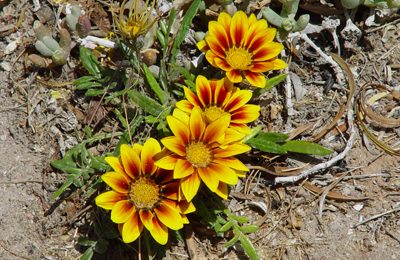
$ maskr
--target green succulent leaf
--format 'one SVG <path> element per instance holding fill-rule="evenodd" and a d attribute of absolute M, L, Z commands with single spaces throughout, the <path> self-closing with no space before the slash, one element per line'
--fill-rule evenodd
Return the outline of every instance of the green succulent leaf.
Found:
<path fill-rule="evenodd" d="M 255 249 L 253 245 L 247 236 L 240 234 L 239 236 L 239 240 L 244 250 L 251 260 L 258 260 L 259 258 Z"/>
<path fill-rule="evenodd" d="M 331 154 L 333 151 L 318 144 L 302 140 L 293 140 L 285 143 L 285 144 L 281 147 L 287 151 L 305 154 L 315 155 L 324 156 Z"/>

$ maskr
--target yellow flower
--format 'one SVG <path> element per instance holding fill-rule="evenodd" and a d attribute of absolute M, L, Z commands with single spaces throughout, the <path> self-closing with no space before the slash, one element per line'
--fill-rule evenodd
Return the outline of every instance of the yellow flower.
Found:
<path fill-rule="evenodd" d="M 113 189 L 101 194 L 95 198 L 98 206 L 111 211 L 111 220 L 115 223 L 119 224 L 119 228 L 124 242 L 129 243 L 135 241 L 139 236 L 144 226 L 159 244 L 166 244 L 168 239 L 168 228 L 175 230 L 181 229 L 188 221 L 185 214 L 195 211 L 194 204 L 185 200 L 179 200 L 179 180 L 172 180 L 172 171 L 167 171 L 159 168 L 154 164 L 153 156 L 161 151 L 161 147 L 157 140 L 150 138 L 142 146 L 136 143 L 133 147 L 123 144 L 120 149 L 120 158 L 116 157 L 105 157 L 106 162 L 112 167 L 114 171 L 103 174 L 101 178 Z"/>
<path fill-rule="evenodd" d="M 200 41 L 196 46 L 205 53 L 206 58 L 211 65 L 225 71 L 229 80 L 235 83 L 241 82 L 244 76 L 250 84 L 262 88 L 266 86 L 266 79 L 263 72 L 285 68 L 287 65 L 284 61 L 276 58 L 283 48 L 283 44 L 273 41 L 276 34 L 276 28 L 268 28 L 267 20 L 262 19 L 258 21 L 253 13 L 248 18 L 243 11 L 239 11 L 232 16 L 226 13 L 221 13 L 218 18 L 218 21 L 213 21 L 209 22 L 209 30 L 204 40 Z"/>
<path fill-rule="evenodd" d="M 225 114 L 230 114 L 231 118 L 230 125 L 231 128 L 247 133 L 249 129 L 246 124 L 256 120 L 259 116 L 260 107 L 257 105 L 246 104 L 251 99 L 252 95 L 251 91 L 246 90 L 242 90 L 233 86 L 231 82 L 225 78 L 220 80 L 209 80 L 201 75 L 196 78 L 196 91 L 197 95 L 185 86 L 184 89 L 186 100 L 182 100 L 176 103 L 177 108 L 187 113 L 191 113 L 192 109 L 197 106 L 201 108 L 203 112 L 203 117 L 208 124 L 213 122 Z"/>
<path fill-rule="evenodd" d="M 238 182 L 238 177 L 243 177 L 248 168 L 239 160 L 233 157 L 234 156 L 249 151 L 250 147 L 237 141 L 242 139 L 244 135 L 231 135 L 227 131 L 230 122 L 230 118 L 229 114 L 223 115 L 218 119 L 209 124 L 204 121 L 202 115 L 202 111 L 200 107 L 194 107 L 190 116 L 177 108 L 172 115 L 167 117 L 167 122 L 174 136 L 165 137 L 160 142 L 171 152 L 156 161 L 156 165 L 161 168 L 169 170 L 173 170 L 173 179 L 180 179 L 180 184 L 183 194 L 187 201 L 191 201 L 198 191 L 201 181 L 213 192 L 226 200 L 228 195 L 227 184 L 234 185 Z"/>
<path fill-rule="evenodd" d="M 129 13 L 127 17 L 123 14 L 126 6 L 126 0 L 124 0 L 120 7 L 119 14 L 119 18 L 116 22 L 116 25 L 121 34 L 123 38 L 130 40 L 134 40 L 139 36 L 147 32 L 152 26 L 157 19 L 151 19 L 151 14 L 154 9 L 155 1 L 156 0 L 152 0 L 150 8 L 148 8 L 149 0 L 146 0 L 144 6 L 139 6 L 141 2 L 138 0 L 133 0 L 135 4 L 131 4 L 129 8 Z"/>

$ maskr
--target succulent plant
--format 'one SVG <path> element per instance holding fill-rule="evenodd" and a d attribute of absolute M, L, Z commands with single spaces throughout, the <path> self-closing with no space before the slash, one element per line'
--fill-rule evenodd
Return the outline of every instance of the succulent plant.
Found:
<path fill-rule="evenodd" d="M 51 57 L 54 64 L 59 65 L 64 65 L 69 54 L 71 41 L 70 35 L 66 29 L 61 29 L 60 34 L 60 41 L 58 42 L 53 38 L 50 30 L 45 26 L 38 21 L 35 21 L 33 27 L 37 40 L 35 43 L 35 47 L 38 52 L 45 57 Z"/>
<path fill-rule="evenodd" d="M 299 0 L 279 0 L 282 4 L 282 9 L 280 14 L 277 13 L 269 7 L 262 8 L 262 13 L 265 19 L 270 23 L 280 28 L 284 33 L 302 31 L 306 27 L 309 22 L 310 16 L 307 14 L 302 15 L 295 21 L 295 17 L 298 10 Z"/>
<path fill-rule="evenodd" d="M 389 0 L 385 1 L 379 0 L 341 0 L 341 2 L 342 6 L 346 9 L 353 9 L 361 5 L 364 5 L 373 8 L 379 8 L 383 9 L 392 8 L 399 8 L 400 6 L 400 0 Z"/>

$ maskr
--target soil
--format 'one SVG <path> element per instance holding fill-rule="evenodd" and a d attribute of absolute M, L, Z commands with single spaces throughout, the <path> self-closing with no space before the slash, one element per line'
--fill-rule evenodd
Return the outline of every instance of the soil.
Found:
<path fill-rule="evenodd" d="M 76 144 L 75 130 L 82 128 L 82 114 L 71 108 L 75 101 L 72 85 L 54 88 L 42 84 L 37 80 L 38 76 L 61 82 L 73 81 L 77 75 L 58 71 L 34 70 L 25 67 L 25 54 L 34 52 L 32 45 L 35 39 L 32 28 L 35 13 L 31 1 L 10 1 L 0 12 L 0 162 L 0 259 L 77 259 L 85 250 L 77 245 L 77 239 L 85 234 L 81 224 L 91 222 L 77 213 L 88 205 L 74 202 L 72 194 L 58 201 L 51 199 L 51 194 L 65 181 L 65 175 L 51 168 L 50 163 Z M 250 222 L 260 224 L 260 230 L 249 236 L 262 259 L 400 259 L 400 210 L 395 211 L 400 207 L 400 158 L 386 153 L 371 142 L 360 127 L 356 127 L 356 135 L 353 147 L 340 162 L 308 178 L 308 183 L 324 191 L 331 183 L 346 175 L 337 184 L 332 186 L 332 190 L 350 199 L 330 199 L 311 192 L 304 181 L 281 186 L 273 184 L 273 177 L 262 171 L 254 170 L 236 187 L 228 203 L 231 210 L 250 217 Z M 347 95 L 347 85 L 327 84 L 331 77 L 335 80 L 335 72 L 307 45 L 300 40 L 297 55 L 293 55 L 290 70 L 302 80 L 303 95 L 292 97 L 295 113 L 288 118 L 285 108 L 285 94 L 283 84 L 264 95 L 259 100 L 264 103 L 263 114 L 258 123 L 271 131 L 289 131 L 311 122 L 317 122 L 313 129 L 300 134 L 308 138 L 330 120 L 339 108 L 338 102 Z M 364 31 L 361 39 L 343 39 L 339 32 L 342 55 L 355 75 L 357 92 L 364 83 L 375 82 L 389 85 L 395 90 L 400 91 L 400 29 L 399 12 L 393 14 L 377 27 L 362 27 L 365 16 L 360 12 L 356 15 L 358 24 Z M 195 221 L 193 238 L 185 243 L 173 242 L 166 254 L 166 259 L 182 259 L 186 258 L 209 259 L 245 257 L 239 245 L 226 250 L 223 245 L 227 238 L 217 238 L 206 235 L 209 230 L 195 228 Z M 307 157 L 294 157 L 280 158 L 280 166 L 303 169 L 308 163 L 313 164 L 319 163 Z M 321 143 L 339 152 L 344 149 L 348 136 L 344 128 L 344 133 L 323 139 Z M 338 51 L 332 45 L 330 32 L 323 31 L 309 37 L 325 51 Z M 398 145 L 399 133 L 398 129 L 385 130 L 371 127 L 392 146 Z M 24 18 L 18 28 L 9 30 L 1 29 L 16 23 L 23 12 Z M 272 166 L 270 158 L 259 159 L 259 166 Z M 377 217 L 356 227 L 355 225 L 373 216 Z M 387 100 L 396 103 L 391 109 L 399 106 L 397 100 Z M 54 99 L 55 90 L 61 99 Z"/>

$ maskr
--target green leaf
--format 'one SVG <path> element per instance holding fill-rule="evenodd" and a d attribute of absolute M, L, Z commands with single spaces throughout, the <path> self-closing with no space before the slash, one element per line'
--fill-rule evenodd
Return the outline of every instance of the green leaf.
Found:
<path fill-rule="evenodd" d="M 243 223 L 249 222 L 248 221 L 248 217 L 243 216 L 239 216 L 232 214 L 228 217 L 232 219 L 233 219 L 242 224 Z"/>
<path fill-rule="evenodd" d="M 235 236 L 223 245 L 227 248 L 233 246 L 239 239 L 239 233 L 235 233 L 234 235 Z"/>
<path fill-rule="evenodd" d="M 286 152 L 286 150 L 281 146 L 280 145 L 270 141 L 266 140 L 262 138 L 254 137 L 246 142 L 246 144 L 248 144 L 252 146 L 252 147 L 265 152 L 279 154 L 285 154 Z"/>
<path fill-rule="evenodd" d="M 302 140 L 291 140 L 293 141 L 289 141 L 283 145 L 281 147 L 287 151 L 305 154 L 315 155 L 324 156 L 331 154 L 333 151 L 318 144 Z"/>
<path fill-rule="evenodd" d="M 244 137 L 243 142 L 245 143 L 249 140 L 254 137 L 261 131 L 262 127 L 263 126 L 259 126 L 251 128 L 251 132 L 247 135 Z"/>
<path fill-rule="evenodd" d="M 246 234 L 248 233 L 252 233 L 256 232 L 259 228 L 259 226 L 255 225 L 244 225 L 246 226 L 242 226 L 238 229 L 241 229 L 239 230 Z"/>
<path fill-rule="evenodd" d="M 89 82 L 86 82 L 78 84 L 75 82 L 74 82 L 76 86 L 76 89 L 79 90 L 84 90 L 92 88 L 102 87 L 103 85 L 103 84 L 93 81 Z"/>
<path fill-rule="evenodd" d="M 100 254 L 102 254 L 106 252 L 109 244 L 109 241 L 104 239 L 99 239 L 96 244 L 94 248 L 94 251 Z"/>
<path fill-rule="evenodd" d="M 257 138 L 260 138 L 265 140 L 268 141 L 276 143 L 283 143 L 288 139 L 288 135 L 280 133 L 268 132 L 260 132 L 257 136 Z"/>
<path fill-rule="evenodd" d="M 253 245 L 246 235 L 240 234 L 239 236 L 239 240 L 245 252 L 249 257 L 250 259 L 254 260 L 258 260 L 259 258 L 255 249 Z"/>
<path fill-rule="evenodd" d="M 72 175 L 68 175 L 67 179 L 59 189 L 52 194 L 51 198 L 54 199 L 60 196 L 68 187 L 72 185 L 77 178 L 79 178 L 80 175 L 74 175 L 70 174 Z"/>
<path fill-rule="evenodd" d="M 222 226 L 218 231 L 219 232 L 225 232 L 229 230 L 233 226 L 234 222 L 235 221 L 231 220 L 229 221 Z"/>
<path fill-rule="evenodd" d="M 177 34 L 171 51 L 171 63 L 174 63 L 180 46 L 184 40 L 189 29 L 193 19 L 197 13 L 197 11 L 201 3 L 201 0 L 194 0 L 188 9 L 184 17 L 180 26 L 180 28 Z"/>
<path fill-rule="evenodd" d="M 268 79 L 266 83 L 266 85 L 264 89 L 264 90 L 268 90 L 282 82 L 282 81 L 286 79 L 287 75 L 288 74 L 280 74 L 278 75 Z"/>
<path fill-rule="evenodd" d="M 85 252 L 82 256 L 81 254 L 80 260 L 91 260 L 93 256 L 94 252 L 93 251 L 93 247 L 89 247 Z"/>
<path fill-rule="evenodd" d="M 145 76 L 151 88 L 157 96 L 161 102 L 162 104 L 166 104 L 168 101 L 169 97 L 168 93 L 164 92 L 153 75 L 145 64 L 143 64 L 143 68 Z"/>
<path fill-rule="evenodd" d="M 158 116 L 159 114 L 163 112 L 164 108 L 163 106 L 153 99 L 149 97 L 142 93 L 135 90 L 131 90 L 129 93 L 129 96 L 135 104 L 141 108 L 146 112 L 154 116 Z"/>
<path fill-rule="evenodd" d="M 100 78 L 101 76 L 101 68 L 98 61 L 97 61 L 96 57 L 92 52 L 92 51 L 84 47 L 80 47 L 80 59 L 83 65 L 88 72 L 92 75 Z"/>
<path fill-rule="evenodd" d="M 91 97 L 94 96 L 99 96 L 104 94 L 105 93 L 105 89 L 88 89 L 85 94 L 85 96 Z"/>

